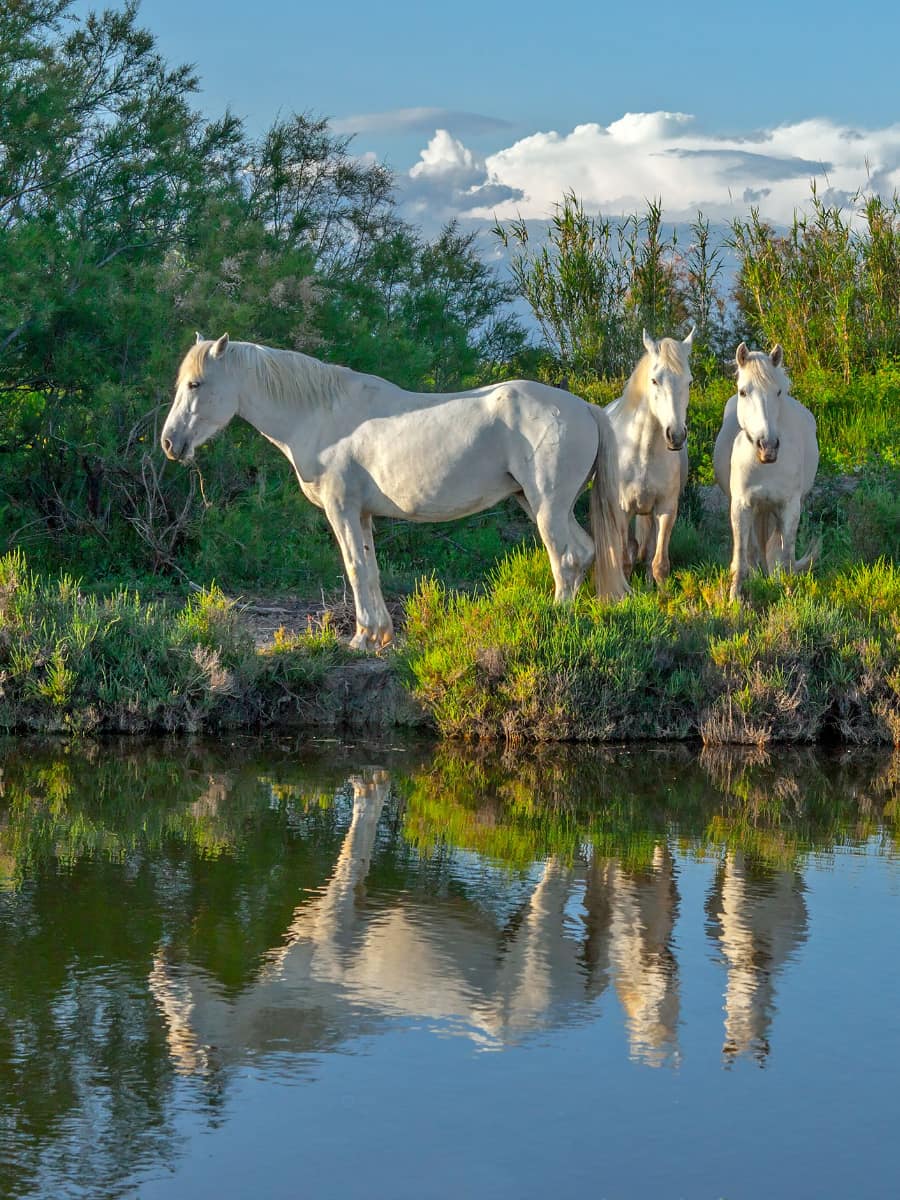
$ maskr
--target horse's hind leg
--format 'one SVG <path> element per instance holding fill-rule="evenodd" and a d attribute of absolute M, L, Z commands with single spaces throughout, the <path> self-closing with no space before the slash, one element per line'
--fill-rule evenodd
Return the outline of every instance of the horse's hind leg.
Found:
<path fill-rule="evenodd" d="M 794 568 L 796 543 L 797 534 L 801 512 L 799 497 L 785 503 L 781 510 L 776 510 L 775 517 L 778 531 L 780 535 L 781 545 L 775 556 L 777 566 L 782 570 L 788 573 L 792 573 Z"/>
<path fill-rule="evenodd" d="M 652 515 L 638 514 L 635 518 L 636 552 L 635 561 L 642 561 L 647 562 L 652 560 L 655 551 L 654 530 L 654 521 Z"/>
<path fill-rule="evenodd" d="M 758 566 L 765 574 L 771 569 L 772 562 L 769 556 L 769 514 L 767 510 L 757 510 L 753 522 L 753 544 L 748 551 L 748 561 L 751 568 Z"/>
<path fill-rule="evenodd" d="M 594 552 L 592 541 L 576 522 L 570 508 L 564 511 L 559 505 L 545 500 L 534 507 L 538 530 L 549 557 L 555 584 L 555 601 L 560 602 L 573 600 L 593 560 Z"/>

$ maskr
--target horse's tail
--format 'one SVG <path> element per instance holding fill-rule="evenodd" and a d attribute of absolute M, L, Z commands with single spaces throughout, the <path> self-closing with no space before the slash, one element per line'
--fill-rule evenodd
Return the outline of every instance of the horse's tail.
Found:
<path fill-rule="evenodd" d="M 591 531 L 594 544 L 594 579 L 598 597 L 611 600 L 621 599 L 631 591 L 623 572 L 624 516 L 619 503 L 619 479 L 618 456 L 614 431 L 607 415 L 598 405 L 588 404 L 598 426 L 599 441 L 592 477 L 590 496 L 590 515 Z"/>
<path fill-rule="evenodd" d="M 810 571 L 814 563 L 820 557 L 822 546 L 822 539 L 818 536 L 808 550 L 807 554 L 801 560 L 795 560 L 792 564 L 792 573 L 801 573 Z"/>
<path fill-rule="evenodd" d="M 778 551 L 782 548 L 782 541 L 774 515 L 770 513 L 767 518 L 766 535 L 766 544 L 763 550 L 762 558 L 767 571 L 771 573 L 779 567 Z M 791 558 L 790 563 L 781 565 L 781 569 L 790 574 L 799 574 L 809 571 L 822 552 L 822 538 L 816 538 L 803 558 L 799 559 Z"/>

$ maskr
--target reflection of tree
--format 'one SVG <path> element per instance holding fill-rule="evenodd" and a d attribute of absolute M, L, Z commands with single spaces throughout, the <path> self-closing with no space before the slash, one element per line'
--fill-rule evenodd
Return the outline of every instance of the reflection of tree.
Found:
<path fill-rule="evenodd" d="M 41 871 L 19 893 L 6 892 L 0 900 L 0 1125 L 17 1154 L 4 1168 L 18 1176 L 10 1181 L 10 1195 L 33 1189 L 47 1195 L 59 1194 L 59 1179 L 87 1193 L 113 1195 L 139 1162 L 155 1157 L 164 1161 L 171 1138 L 166 1111 L 171 1070 L 165 1052 L 164 1030 L 146 987 L 146 967 L 158 925 L 148 914 L 154 907 L 152 872 L 140 868 L 124 887 L 121 871 L 108 863 L 76 864 L 70 872 Z"/>
<path fill-rule="evenodd" d="M 52 748 L 14 742 L 2 757 L 3 792 L 0 796 L 0 857 L 5 867 L 5 890 L 0 886 L 0 1119 L 4 1180 L 13 1195 L 34 1190 L 50 1196 L 78 1186 L 91 1194 L 116 1195 L 142 1162 L 164 1162 L 174 1151 L 168 1115 L 173 1077 L 166 1022 L 147 982 L 161 939 L 212 968 L 227 987 L 239 987 L 252 976 L 294 909 L 298 877 L 315 886 L 327 874 L 341 820 L 333 795 L 344 773 L 314 763 L 298 768 L 294 755 L 226 760 L 201 748 L 117 748 L 106 754 L 91 746 Z M 280 796 L 263 777 L 263 764 L 268 776 L 285 780 Z"/>
<path fill-rule="evenodd" d="M 798 872 L 753 866 L 740 851 L 729 851 L 718 869 L 712 891 L 707 903 L 711 934 L 718 942 L 727 970 L 724 1055 L 729 1059 L 749 1053 L 762 1063 L 769 1054 L 771 1025 L 775 1011 L 775 977 L 807 935 L 807 914 L 801 877 Z"/>

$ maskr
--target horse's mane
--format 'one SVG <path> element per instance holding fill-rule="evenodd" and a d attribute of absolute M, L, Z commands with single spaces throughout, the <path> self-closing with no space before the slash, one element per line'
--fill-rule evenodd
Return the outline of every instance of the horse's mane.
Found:
<path fill-rule="evenodd" d="M 346 391 L 347 368 L 325 363 L 299 352 L 277 349 L 247 342 L 229 342 L 223 361 L 250 373 L 261 391 L 277 402 L 287 407 L 331 407 L 334 401 Z M 207 358 L 214 343 L 210 341 L 201 341 L 192 346 L 186 355 L 179 371 L 178 384 L 186 377 L 202 377 Z"/>
<path fill-rule="evenodd" d="M 645 351 L 628 380 L 622 399 L 626 404 L 639 401 L 647 392 L 650 372 L 651 356 Z M 686 368 L 680 347 L 684 344 L 675 339 L 663 337 L 658 343 L 659 357 L 664 367 L 678 374 L 683 374 Z"/>
<path fill-rule="evenodd" d="M 773 363 L 769 354 L 761 351 L 750 351 L 743 367 L 738 367 L 737 376 L 743 375 L 751 382 L 755 382 L 767 391 L 781 386 L 786 395 L 789 391 L 791 386 L 789 377 L 783 367 L 776 367 Z"/>

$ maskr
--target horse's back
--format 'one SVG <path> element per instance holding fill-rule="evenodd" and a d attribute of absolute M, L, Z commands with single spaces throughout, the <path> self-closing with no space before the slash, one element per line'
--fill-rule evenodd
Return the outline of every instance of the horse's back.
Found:
<path fill-rule="evenodd" d="M 803 496 L 807 495 L 813 486 L 818 466 L 819 456 L 816 420 L 811 411 L 793 396 L 786 397 L 791 401 L 791 415 L 799 450 L 802 456 L 802 472 L 801 487 Z"/>

